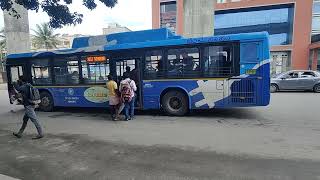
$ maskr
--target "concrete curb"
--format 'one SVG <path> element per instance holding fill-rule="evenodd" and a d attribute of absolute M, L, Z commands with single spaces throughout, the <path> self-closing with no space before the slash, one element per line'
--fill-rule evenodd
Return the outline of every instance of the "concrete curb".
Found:
<path fill-rule="evenodd" d="M 0 180 L 20 180 L 15 178 L 14 178 L 0 174 Z"/>

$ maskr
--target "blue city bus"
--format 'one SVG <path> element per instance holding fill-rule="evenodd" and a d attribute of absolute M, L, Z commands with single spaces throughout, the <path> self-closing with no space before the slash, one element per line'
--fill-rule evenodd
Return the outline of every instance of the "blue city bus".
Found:
<path fill-rule="evenodd" d="M 119 33 L 109 35 L 75 38 L 71 49 L 7 55 L 6 67 L 8 79 L 9 96 L 12 96 L 12 83 L 16 81 L 19 76 L 24 76 L 40 91 L 42 101 L 39 108 L 43 111 L 51 111 L 56 107 L 108 107 L 108 101 L 107 90 L 105 85 L 108 74 L 112 74 L 118 83 L 127 67 L 131 67 L 130 76 L 135 80 L 138 87 L 136 108 L 144 110 L 153 109 L 161 109 L 171 115 L 183 115 L 194 109 L 229 108 L 238 107 L 268 106 L 270 98 L 270 75 L 268 34 L 264 32 L 228 35 L 197 38 L 185 38 L 175 35 L 166 29 L 155 29 L 142 31 Z"/>

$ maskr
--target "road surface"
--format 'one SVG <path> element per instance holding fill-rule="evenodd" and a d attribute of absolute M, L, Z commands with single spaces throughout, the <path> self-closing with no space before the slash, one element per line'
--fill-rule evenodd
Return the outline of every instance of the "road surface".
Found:
<path fill-rule="evenodd" d="M 270 106 L 266 107 L 234 109 L 230 110 L 196 111 L 185 117 L 172 117 L 164 116 L 158 111 L 139 112 L 134 121 L 124 122 L 113 122 L 107 113 L 100 109 L 72 109 L 60 108 L 55 112 L 45 113 L 39 111 L 39 117 L 46 133 L 46 137 L 38 141 L 31 140 L 36 131 L 31 123 L 28 127 L 25 136 L 21 139 L 15 139 L 10 133 L 20 127 L 23 113 L 22 108 L 8 105 L 6 91 L 0 91 L 0 174 L 6 175 L 20 179 L 113 179 L 251 179 L 311 179 L 320 180 L 320 113 L 319 108 L 320 94 L 308 93 L 281 93 L 273 94 Z"/>

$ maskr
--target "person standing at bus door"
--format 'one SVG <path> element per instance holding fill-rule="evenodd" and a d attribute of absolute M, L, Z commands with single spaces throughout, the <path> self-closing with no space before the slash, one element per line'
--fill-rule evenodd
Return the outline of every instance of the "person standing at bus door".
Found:
<path fill-rule="evenodd" d="M 24 131 L 27 125 L 29 119 L 32 121 L 36 128 L 38 133 L 38 135 L 34 138 L 32 139 L 40 139 L 44 137 L 42 129 L 37 119 L 37 117 L 35 111 L 35 104 L 30 103 L 30 90 L 32 87 L 32 85 L 28 83 L 27 83 L 26 79 L 22 76 L 20 76 L 19 79 L 19 84 L 21 85 L 15 84 L 14 83 L 14 88 L 22 95 L 23 103 L 25 109 L 25 113 L 23 119 L 23 123 L 18 133 L 14 133 L 12 134 L 18 138 L 21 138 Z"/>
<path fill-rule="evenodd" d="M 136 66 L 130 73 L 130 79 L 131 79 L 135 82 L 137 89 L 135 95 L 135 101 L 136 105 L 139 105 L 139 94 L 140 80 L 139 82 L 140 78 L 140 74 L 138 66 Z"/>
<path fill-rule="evenodd" d="M 129 74 L 129 77 L 131 72 L 131 67 L 130 66 L 126 66 L 126 72 L 123 73 L 124 76 L 125 73 Z"/>
<path fill-rule="evenodd" d="M 114 81 L 112 75 L 108 75 L 108 80 L 106 85 L 108 90 L 109 103 L 112 119 L 113 121 L 117 121 L 118 119 L 118 109 L 120 102 L 119 98 L 117 93 L 118 89 L 117 83 Z"/>
<path fill-rule="evenodd" d="M 193 71 L 194 65 L 193 61 L 193 57 L 188 55 L 188 54 L 187 52 L 183 52 L 182 54 L 183 60 L 183 65 L 185 70 L 189 72 L 189 71 Z"/>
<path fill-rule="evenodd" d="M 128 73 L 124 73 L 124 81 L 123 79 L 120 83 L 120 89 L 119 87 L 121 94 L 121 102 L 124 103 L 125 116 L 125 120 L 127 121 L 133 119 L 134 117 L 134 111 L 135 95 L 135 91 L 137 91 L 137 88 L 135 83 L 134 80 L 131 80 Z"/>

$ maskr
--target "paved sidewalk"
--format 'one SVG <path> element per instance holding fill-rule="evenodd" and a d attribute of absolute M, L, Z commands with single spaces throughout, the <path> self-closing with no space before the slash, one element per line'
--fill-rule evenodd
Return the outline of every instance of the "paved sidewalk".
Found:
<path fill-rule="evenodd" d="M 0 84 L 0 90 L 7 90 L 7 84 Z M 0 180 L 1 180 L 1 179 L 0 178 Z"/>

